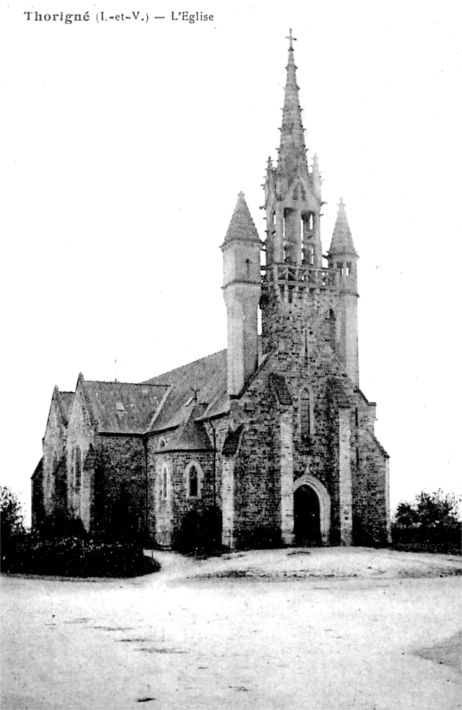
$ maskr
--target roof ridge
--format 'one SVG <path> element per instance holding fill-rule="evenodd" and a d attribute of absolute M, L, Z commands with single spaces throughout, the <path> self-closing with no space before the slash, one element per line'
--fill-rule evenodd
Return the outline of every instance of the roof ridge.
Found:
<path fill-rule="evenodd" d="M 139 384 L 150 384 L 152 380 L 169 375 L 182 369 L 190 366 L 207 359 L 219 354 L 226 352 L 227 348 L 223 348 L 223 349 L 197 359 L 179 366 L 169 371 L 156 375 L 148 380 Z M 163 386 L 170 384 L 168 383 L 164 383 Z M 159 387 L 161 383 L 157 383 Z"/>
<path fill-rule="evenodd" d="M 117 385 L 145 386 L 159 387 L 166 386 L 165 384 L 153 383 L 149 381 L 137 382 L 131 382 L 111 381 L 89 380 L 85 380 L 85 384 L 95 384 L 112 385 L 110 386 Z"/>

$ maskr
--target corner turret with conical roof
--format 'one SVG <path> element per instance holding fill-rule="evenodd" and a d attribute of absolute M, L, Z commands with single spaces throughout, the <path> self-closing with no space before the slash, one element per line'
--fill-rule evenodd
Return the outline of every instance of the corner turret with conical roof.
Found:
<path fill-rule="evenodd" d="M 237 396 L 243 388 L 246 380 L 256 369 L 258 362 L 258 306 L 261 292 L 260 261 L 261 243 L 243 193 L 240 191 L 235 209 L 222 246 L 224 275 L 223 286 L 224 299 L 227 309 L 227 329 L 228 333 L 227 367 L 228 395 Z"/>
<path fill-rule="evenodd" d="M 338 305 L 336 310 L 337 324 L 337 352 L 348 374 L 355 385 L 359 385 L 358 327 L 357 310 L 358 295 L 357 290 L 357 265 L 358 255 L 355 249 L 351 232 L 347 218 L 345 205 L 342 198 L 340 198 L 337 215 L 330 247 L 328 254 L 328 263 L 330 268 L 336 270 L 339 275 L 339 286 Z"/>
<path fill-rule="evenodd" d="M 357 254 L 354 245 L 346 214 L 346 210 L 343 198 L 340 198 L 338 207 L 338 211 L 329 252 L 329 256 L 342 256 L 354 258 L 357 258 Z"/>

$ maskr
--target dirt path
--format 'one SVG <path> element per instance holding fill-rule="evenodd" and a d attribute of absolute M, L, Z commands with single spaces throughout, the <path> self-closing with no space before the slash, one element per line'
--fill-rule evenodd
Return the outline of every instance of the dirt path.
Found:
<path fill-rule="evenodd" d="M 142 706 L 167 709 L 305 708 L 314 710 L 363 709 L 443 710 L 461 707 L 460 671 L 457 667 L 462 617 L 460 559 L 382 551 L 332 549 L 300 554 L 278 551 L 230 555 L 228 559 L 196 561 L 170 553 L 159 554 L 163 572 L 134 580 L 79 583 L 2 577 L 1 631 L 2 635 L 2 709 L 118 709 Z"/>

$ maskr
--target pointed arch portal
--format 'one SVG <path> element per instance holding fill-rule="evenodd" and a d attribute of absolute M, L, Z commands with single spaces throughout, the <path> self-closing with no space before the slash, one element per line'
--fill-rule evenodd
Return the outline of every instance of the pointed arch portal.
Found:
<path fill-rule="evenodd" d="M 329 543 L 331 511 L 331 503 L 328 491 L 320 481 L 307 472 L 295 482 L 293 487 L 294 497 L 294 528 L 295 544 L 308 545 L 325 544 Z"/>

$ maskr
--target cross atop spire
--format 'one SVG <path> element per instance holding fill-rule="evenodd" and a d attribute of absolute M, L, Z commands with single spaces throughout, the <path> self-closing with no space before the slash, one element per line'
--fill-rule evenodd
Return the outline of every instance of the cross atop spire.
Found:
<path fill-rule="evenodd" d="M 286 39 L 289 39 L 289 51 L 293 51 L 293 41 L 297 41 L 297 38 L 293 37 L 292 33 L 292 29 L 290 29 L 289 32 L 289 36 L 286 36 Z"/>
<path fill-rule="evenodd" d="M 284 175 L 290 183 L 297 173 L 304 173 L 307 177 L 308 171 L 306 160 L 306 152 L 303 127 L 298 93 L 299 89 L 296 79 L 296 67 L 294 59 L 294 52 L 293 43 L 296 39 L 291 29 L 288 37 L 290 45 L 289 50 L 284 98 L 283 117 L 281 131 L 278 166 L 279 173 Z"/>

